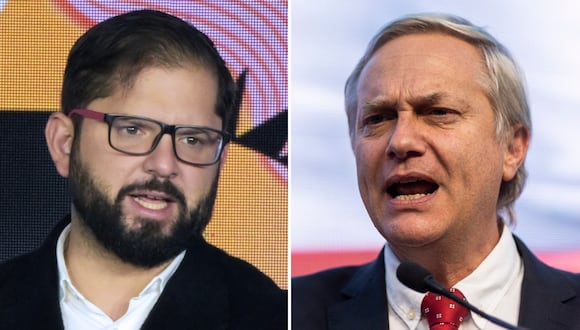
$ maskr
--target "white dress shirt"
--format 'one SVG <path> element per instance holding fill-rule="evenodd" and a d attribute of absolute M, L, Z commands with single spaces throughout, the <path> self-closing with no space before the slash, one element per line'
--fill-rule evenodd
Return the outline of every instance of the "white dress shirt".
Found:
<path fill-rule="evenodd" d="M 491 252 L 473 272 L 454 286 L 462 292 L 470 303 L 485 312 L 511 324 L 516 324 L 519 316 L 520 298 L 524 269 L 512 235 L 505 224 L 501 236 L 497 244 Z M 389 328 L 394 330 L 405 329 L 418 330 L 429 329 L 426 318 L 421 316 L 420 306 L 424 295 L 406 287 L 396 278 L 396 270 L 400 262 L 393 253 L 388 244 L 386 244 L 384 258 L 386 273 L 386 283 L 388 302 L 388 310 Z M 503 329 L 472 312 L 462 323 L 460 330 L 489 329 Z"/>
<path fill-rule="evenodd" d="M 172 276 L 179 266 L 185 255 L 185 251 L 178 255 L 161 273 L 154 277 L 150 283 L 143 289 L 139 295 L 131 299 L 129 305 L 127 312 L 118 320 L 114 321 L 100 309 L 84 297 L 74 286 L 69 276 L 64 257 L 64 244 L 70 232 L 70 225 L 68 225 L 60 235 L 57 244 L 57 260 L 59 276 L 59 298 L 61 311 L 65 330 L 90 330 L 94 329 L 121 330 L 130 330 L 139 329 L 145 320 L 160 296 L 168 280 Z"/>

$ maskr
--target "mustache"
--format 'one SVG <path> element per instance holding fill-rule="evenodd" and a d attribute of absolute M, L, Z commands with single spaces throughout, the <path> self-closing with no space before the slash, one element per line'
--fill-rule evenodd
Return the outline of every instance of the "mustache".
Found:
<path fill-rule="evenodd" d="M 162 192 L 168 195 L 177 201 L 181 205 L 186 208 L 186 201 L 184 193 L 172 183 L 169 180 L 161 181 L 159 179 L 153 178 L 153 179 L 143 182 L 134 183 L 124 186 L 120 189 L 116 199 L 116 203 L 121 201 L 121 200 L 132 192 L 139 190 L 152 190 Z"/>

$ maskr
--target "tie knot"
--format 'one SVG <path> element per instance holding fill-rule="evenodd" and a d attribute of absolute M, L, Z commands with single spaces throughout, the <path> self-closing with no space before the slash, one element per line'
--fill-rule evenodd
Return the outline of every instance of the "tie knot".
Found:
<path fill-rule="evenodd" d="M 429 292 L 424 297 L 421 305 L 421 309 L 429 324 L 430 330 L 449 330 L 458 329 L 462 321 L 468 314 L 468 310 L 464 307 L 460 305 L 448 298 L 438 294 L 434 294 Z M 465 300 L 465 296 L 458 290 L 452 287 L 449 291 L 464 300 Z"/>

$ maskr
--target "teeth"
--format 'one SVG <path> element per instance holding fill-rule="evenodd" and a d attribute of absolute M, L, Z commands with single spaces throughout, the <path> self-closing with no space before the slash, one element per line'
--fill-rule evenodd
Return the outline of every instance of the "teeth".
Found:
<path fill-rule="evenodd" d="M 422 197 L 427 196 L 427 194 L 414 194 L 410 195 L 399 195 L 395 197 L 395 199 L 402 200 L 413 200 L 418 199 Z"/>
<path fill-rule="evenodd" d="M 417 182 L 420 180 L 418 179 L 408 179 L 410 180 L 406 180 L 398 182 L 400 184 L 412 183 Z"/>
<path fill-rule="evenodd" d="M 168 203 L 167 202 L 162 200 L 158 200 L 155 202 L 151 202 L 144 200 L 143 199 L 139 197 L 135 197 L 134 199 L 137 203 L 146 208 L 153 210 L 158 210 L 162 209 L 166 207 Z"/>

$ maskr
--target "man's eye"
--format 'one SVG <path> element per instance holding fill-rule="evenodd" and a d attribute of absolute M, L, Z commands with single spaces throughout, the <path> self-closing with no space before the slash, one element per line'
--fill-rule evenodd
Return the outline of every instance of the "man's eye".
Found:
<path fill-rule="evenodd" d="M 204 147 L 207 145 L 212 143 L 212 142 L 211 138 L 202 134 L 198 134 L 194 135 L 187 135 L 179 137 L 178 140 L 182 143 L 190 147 Z"/>
<path fill-rule="evenodd" d="M 371 125 L 378 124 L 386 120 L 386 116 L 382 114 L 375 114 L 377 115 L 367 116 L 369 117 L 365 118 L 364 123 L 366 125 Z"/>
<path fill-rule="evenodd" d="M 434 124 L 441 125 L 446 125 L 451 124 L 455 122 L 461 118 L 461 112 L 453 109 L 445 108 L 430 108 L 426 109 L 422 112 L 422 116 L 427 120 Z"/>
<path fill-rule="evenodd" d="M 194 136 L 184 137 L 184 142 L 189 145 L 193 145 L 204 142 L 202 140 Z"/>
<path fill-rule="evenodd" d="M 117 126 L 116 130 L 119 134 L 127 136 L 132 136 L 144 134 L 144 132 L 142 128 L 138 126 L 132 125 L 134 126 L 126 125 L 124 126 Z"/>
<path fill-rule="evenodd" d="M 444 108 L 434 108 L 429 112 L 431 115 L 440 116 L 446 115 L 451 113 L 451 110 Z"/>
<path fill-rule="evenodd" d="M 134 126 L 126 126 L 128 127 L 123 127 L 122 129 L 126 134 L 131 135 L 135 135 L 139 133 L 140 129 L 138 127 Z"/>
<path fill-rule="evenodd" d="M 144 120 L 118 118 L 113 124 L 112 127 L 118 135 L 127 136 L 140 136 L 145 135 L 154 134 L 157 128 L 154 124 Z"/>

